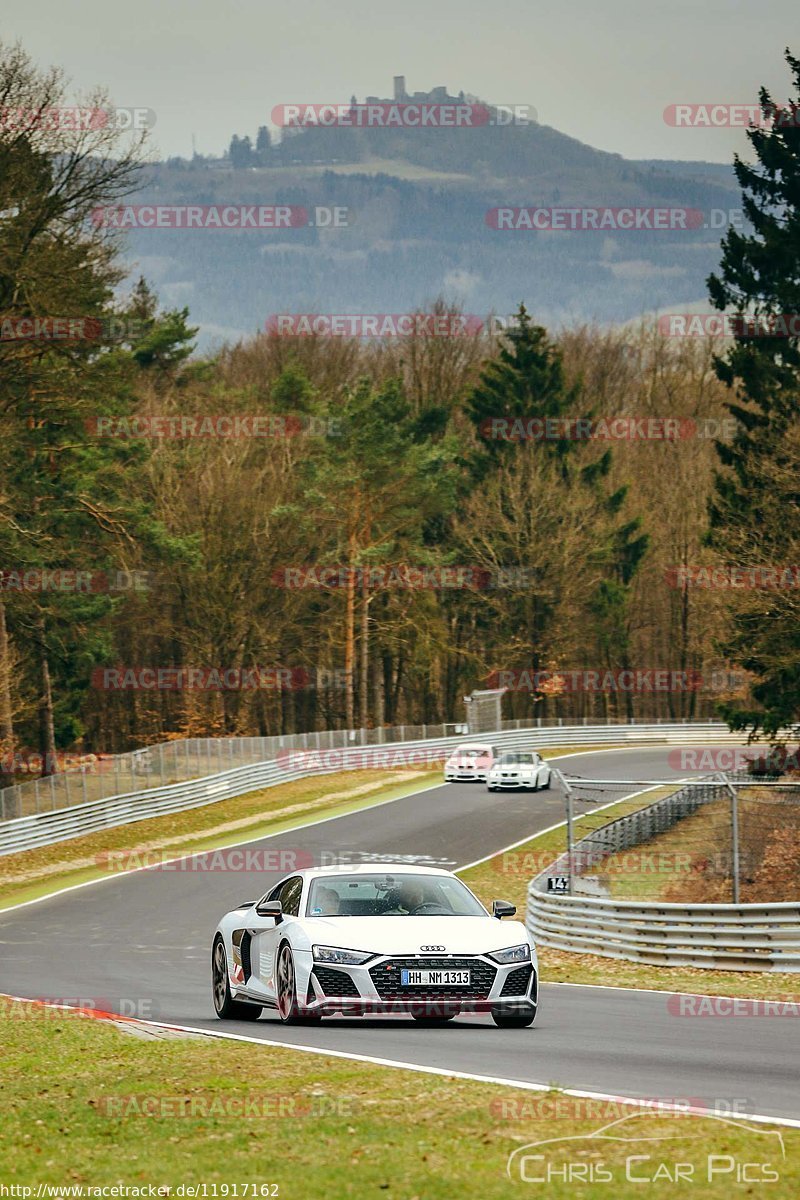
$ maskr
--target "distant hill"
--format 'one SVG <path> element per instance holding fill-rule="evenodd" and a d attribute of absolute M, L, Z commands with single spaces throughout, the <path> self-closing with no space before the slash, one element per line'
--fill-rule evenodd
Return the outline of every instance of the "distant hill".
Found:
<path fill-rule="evenodd" d="M 629 160 L 591 147 L 546 126 L 534 125 L 467 129 L 303 129 L 250 159 L 266 165 L 232 167 L 229 161 L 172 160 L 149 167 L 137 202 L 165 204 L 283 204 L 348 208 L 350 221 L 346 228 L 226 231 L 160 229 L 131 231 L 128 243 L 130 260 L 155 283 L 165 304 L 189 304 L 193 321 L 201 325 L 204 344 L 256 331 L 273 312 L 406 312 L 443 295 L 476 314 L 511 312 L 523 299 L 538 319 L 552 325 L 583 320 L 622 322 L 654 310 L 695 304 L 705 296 L 705 278 L 717 264 L 725 214 L 738 205 L 738 192 L 730 166 L 710 163 Z M 676 231 L 502 232 L 487 225 L 486 212 L 501 206 L 693 208 L 705 214 L 698 229 Z"/>

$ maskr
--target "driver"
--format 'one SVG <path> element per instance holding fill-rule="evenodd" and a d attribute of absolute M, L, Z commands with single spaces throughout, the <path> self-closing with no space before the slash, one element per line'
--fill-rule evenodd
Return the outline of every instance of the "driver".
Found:
<path fill-rule="evenodd" d="M 409 882 L 404 884 L 400 887 L 398 896 L 399 906 L 404 909 L 409 915 L 425 903 L 425 893 L 423 888 L 416 882 Z"/>
<path fill-rule="evenodd" d="M 314 910 L 315 915 L 331 916 L 340 914 L 340 898 L 338 894 L 334 889 L 325 887 L 319 887 L 317 892 L 316 901 L 317 906 Z"/>

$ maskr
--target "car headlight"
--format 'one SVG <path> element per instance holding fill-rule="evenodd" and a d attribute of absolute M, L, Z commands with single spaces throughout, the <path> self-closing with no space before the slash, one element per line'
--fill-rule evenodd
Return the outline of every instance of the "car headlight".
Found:
<path fill-rule="evenodd" d="M 501 964 L 507 964 L 517 962 L 525 962 L 530 961 L 530 947 L 527 943 L 518 945 L 502 950 L 490 953 L 488 957 Z"/>
<path fill-rule="evenodd" d="M 361 965 L 375 955 L 371 952 L 367 953 L 349 950 L 342 948 L 314 945 L 312 951 L 314 961 L 325 963 L 330 963 L 346 965 Z"/>

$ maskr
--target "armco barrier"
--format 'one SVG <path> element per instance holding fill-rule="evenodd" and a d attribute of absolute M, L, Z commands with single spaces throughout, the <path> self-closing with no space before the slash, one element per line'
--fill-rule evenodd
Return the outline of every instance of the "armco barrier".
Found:
<path fill-rule="evenodd" d="M 0 791 L 0 821 L 42 813 L 134 793 L 141 793 L 193 779 L 200 779 L 249 765 L 273 761 L 285 750 L 333 751 L 355 747 L 394 745 L 448 738 L 457 735 L 468 736 L 466 726 L 451 725 L 409 725 L 341 730 L 313 731 L 288 735 L 176 739 L 117 755 L 88 755 L 76 766 L 39 778 L 30 778 Z M 670 722 L 631 724 L 613 718 L 570 723 L 560 718 L 534 718 L 502 722 L 503 732 L 567 729 L 575 743 L 593 744 L 597 728 L 620 730 L 618 740 L 627 740 L 631 729 L 641 730 L 643 740 L 653 727 L 669 732 Z M 704 730 L 714 730 L 715 739 L 740 741 L 722 726 L 705 723 L 691 723 L 700 738 Z"/>
<path fill-rule="evenodd" d="M 559 950 L 635 961 L 651 965 L 685 966 L 718 969 L 800 972 L 800 902 L 753 904 L 689 904 L 616 900 L 596 895 L 567 895 L 546 891 L 548 876 L 568 873 L 569 860 L 564 855 L 529 883 L 525 924 L 538 944 Z M 572 862 L 575 874 L 590 868 L 607 855 L 638 845 L 724 791 L 721 785 L 681 790 L 632 815 L 607 823 L 574 844 Z"/>
<path fill-rule="evenodd" d="M 258 762 L 194 779 L 38 813 L 0 820 L 0 856 L 73 838 L 88 833 L 209 804 L 305 776 L 364 766 L 367 754 L 375 754 L 375 766 L 392 766 L 392 754 L 410 757 L 415 750 L 424 751 L 427 758 L 438 749 L 444 754 L 468 738 L 464 735 L 401 742 L 394 740 L 372 745 L 326 748 L 309 748 L 307 765 L 298 765 L 289 759 Z M 606 743 L 741 744 L 741 736 L 730 732 L 720 723 L 675 724 L 518 727 L 516 722 L 510 724 L 514 727 L 470 739 L 492 742 L 506 748 L 532 748 L 554 746 L 582 747 Z M 279 754 L 300 754 L 300 750 L 290 747 Z"/>

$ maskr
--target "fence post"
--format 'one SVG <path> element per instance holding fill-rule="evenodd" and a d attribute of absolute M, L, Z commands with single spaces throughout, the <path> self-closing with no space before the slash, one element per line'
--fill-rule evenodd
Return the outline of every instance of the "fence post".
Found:
<path fill-rule="evenodd" d="M 731 796 L 732 860 L 733 892 L 733 903 L 738 905 L 740 901 L 740 873 L 739 850 L 738 801 L 738 795 L 736 787 L 731 784 L 726 774 L 720 773 L 723 781 Z"/>
<path fill-rule="evenodd" d="M 573 795 L 571 786 L 558 768 L 554 768 L 553 773 L 561 782 L 565 790 L 568 869 L 568 894 L 573 895 L 573 862 L 574 858 L 573 847 Z"/>

